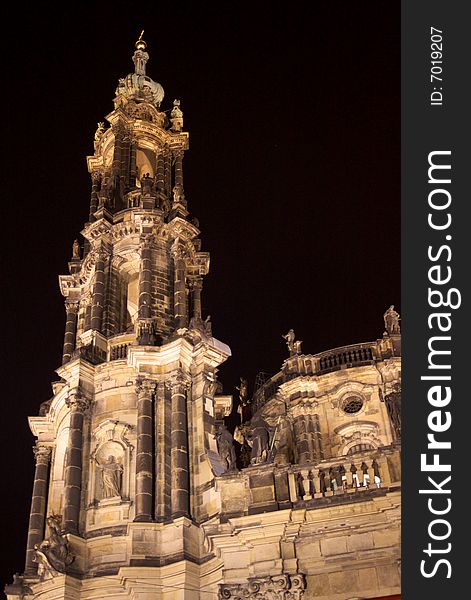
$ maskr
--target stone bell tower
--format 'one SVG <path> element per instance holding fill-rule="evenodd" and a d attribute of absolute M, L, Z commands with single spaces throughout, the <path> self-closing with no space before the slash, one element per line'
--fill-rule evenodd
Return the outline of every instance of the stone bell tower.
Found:
<path fill-rule="evenodd" d="M 172 597 L 190 597 L 184 592 L 194 578 L 201 579 L 202 549 L 198 524 L 218 512 L 219 500 L 213 484 L 215 469 L 219 468 L 214 423 L 231 409 L 232 397 L 216 395 L 220 388 L 216 375 L 218 366 L 230 356 L 230 348 L 213 337 L 209 318 L 203 319 L 201 296 L 203 280 L 209 269 L 209 253 L 202 251 L 197 219 L 190 216 L 184 191 L 183 158 L 189 144 L 189 134 L 183 130 L 183 112 L 177 99 L 169 111 L 160 110 L 165 91 L 145 73 L 149 56 L 141 34 L 133 54 L 134 72 L 119 80 L 113 110 L 106 118 L 109 126 L 99 122 L 94 141 L 94 154 L 86 159 L 92 180 L 89 218 L 81 233 L 85 242 L 74 241 L 68 275 L 59 276 L 60 289 L 65 299 L 66 319 L 62 365 L 57 370 L 60 380 L 53 384 L 54 394 L 28 422 L 37 440 L 35 450 L 36 468 L 28 534 L 24 575 L 7 588 L 8 597 L 76 598 L 109 597 L 137 598 L 158 597 L 164 578 L 171 579 Z M 145 595 L 150 585 L 153 596 Z"/>

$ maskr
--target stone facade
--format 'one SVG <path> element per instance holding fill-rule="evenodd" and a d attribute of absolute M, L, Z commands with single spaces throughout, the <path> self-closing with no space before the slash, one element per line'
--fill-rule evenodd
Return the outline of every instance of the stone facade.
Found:
<path fill-rule="evenodd" d="M 28 422 L 37 439 L 35 453 L 36 466 L 24 571 L 5 589 L 9 599 L 88 600 L 106 597 L 138 600 L 200 598 L 203 593 L 216 598 L 349 600 L 393 596 L 400 592 L 400 318 L 391 306 L 384 316 L 386 330 L 381 339 L 313 355 L 303 354 L 292 329 L 285 337 L 290 352 L 279 373 L 259 385 L 250 401 L 243 378 L 240 387 L 240 422 L 233 434 L 241 449 L 237 461 L 232 435 L 223 425 L 233 406 L 232 396 L 223 394 L 217 376 L 218 368 L 230 355 L 230 348 L 213 336 L 209 319 L 203 316 L 201 298 L 203 280 L 209 269 L 209 253 L 202 251 L 197 219 L 190 218 L 183 185 L 183 156 L 189 144 L 179 100 L 169 114 L 160 110 L 164 89 L 146 75 L 146 44 L 140 37 L 133 58 L 136 70 L 119 82 L 108 128 L 99 123 L 88 165 L 92 181 L 89 219 L 82 232 L 83 247 L 75 241 L 68 275 L 59 276 L 66 316 L 62 361 L 51 397 Z"/>

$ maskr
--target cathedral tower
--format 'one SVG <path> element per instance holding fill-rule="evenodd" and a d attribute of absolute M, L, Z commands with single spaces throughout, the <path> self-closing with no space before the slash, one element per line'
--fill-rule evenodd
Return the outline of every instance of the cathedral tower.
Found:
<path fill-rule="evenodd" d="M 228 346 L 215 338 L 202 308 L 202 285 L 209 268 L 209 253 L 202 251 L 197 218 L 191 216 L 184 190 L 183 160 L 189 141 L 179 100 L 167 111 L 162 109 L 164 89 L 147 75 L 148 54 L 142 35 L 135 46 L 133 72 L 119 80 L 113 110 L 95 132 L 94 154 L 87 159 L 91 180 L 90 216 L 81 233 L 84 242 L 74 241 L 68 274 L 58 277 L 66 314 L 63 354 L 52 396 L 28 422 L 35 437 L 35 472 L 24 569 L 5 590 L 9 600 L 97 600 L 102 598 L 132 600 L 196 600 L 207 596 L 228 600 L 357 600 L 361 598 L 399 598 L 399 566 L 401 394 L 401 338 L 398 314 L 392 305 L 384 315 L 385 332 L 378 340 L 305 355 L 292 329 L 285 336 L 289 353 L 277 374 L 266 377 L 261 373 L 251 399 L 244 378 L 239 387 L 239 421 L 233 437 L 223 423 L 232 410 L 232 396 L 223 394 L 217 376 L 218 368 L 231 354 Z M 234 439 L 241 445 L 237 464 Z"/>

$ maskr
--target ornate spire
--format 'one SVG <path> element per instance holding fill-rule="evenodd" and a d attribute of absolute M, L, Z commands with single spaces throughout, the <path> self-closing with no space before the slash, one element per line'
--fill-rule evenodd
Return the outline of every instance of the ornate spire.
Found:
<path fill-rule="evenodd" d="M 135 67 L 135 73 L 138 75 L 146 75 L 146 64 L 149 58 L 149 56 L 146 50 L 147 46 L 146 42 L 142 38 L 144 33 L 143 29 L 135 45 L 136 50 L 133 55 L 133 60 Z"/>

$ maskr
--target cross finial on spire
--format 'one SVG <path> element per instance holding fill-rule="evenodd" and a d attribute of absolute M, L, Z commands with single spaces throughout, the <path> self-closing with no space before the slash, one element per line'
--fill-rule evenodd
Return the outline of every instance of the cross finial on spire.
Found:
<path fill-rule="evenodd" d="M 143 29 L 135 45 L 136 50 L 133 56 L 133 60 L 135 67 L 135 73 L 138 75 L 146 75 L 146 64 L 149 57 L 148 53 L 146 51 L 147 45 L 143 38 L 144 31 Z"/>
<path fill-rule="evenodd" d="M 146 42 L 143 39 L 144 30 L 142 30 L 140 35 L 136 43 L 135 44 L 136 49 L 139 50 L 145 50 L 147 46 Z"/>

